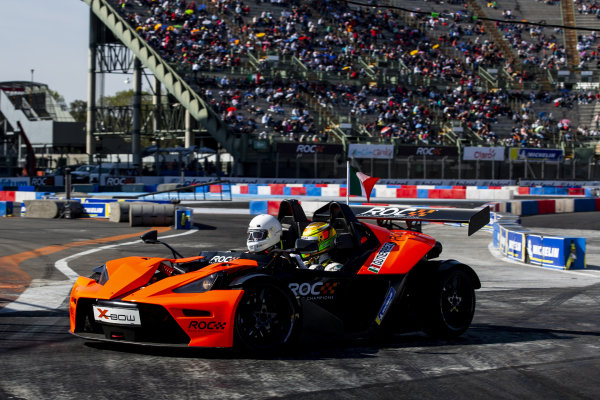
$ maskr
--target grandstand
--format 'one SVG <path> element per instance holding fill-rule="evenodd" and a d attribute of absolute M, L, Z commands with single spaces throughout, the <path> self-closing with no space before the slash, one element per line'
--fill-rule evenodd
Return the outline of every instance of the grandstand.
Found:
<path fill-rule="evenodd" d="M 440 2 L 403 0 L 364 3 L 351 1 L 240 0 L 85 0 L 94 16 L 147 67 L 206 133 L 237 161 L 233 174 L 298 173 L 298 163 L 314 162 L 280 151 L 285 143 L 338 144 L 346 151 L 351 143 L 394 144 L 397 149 L 403 146 L 483 146 L 563 149 L 566 158 L 578 157 L 577 148 L 591 149 L 598 140 L 600 41 L 596 30 L 599 14 L 595 0 L 540 1 L 536 0 L 481 1 L 477 0 Z M 273 166 L 274 155 L 288 159 L 285 164 Z M 390 165 L 378 166 L 392 176 Z M 186 146 L 198 144 L 186 137 Z M 589 151 L 585 151 L 586 162 L 591 162 Z M 567 29 L 562 26 L 577 26 L 579 30 Z"/>

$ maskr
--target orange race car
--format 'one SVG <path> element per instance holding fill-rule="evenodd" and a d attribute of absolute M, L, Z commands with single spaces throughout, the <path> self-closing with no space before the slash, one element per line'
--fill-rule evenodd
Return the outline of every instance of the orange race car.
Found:
<path fill-rule="evenodd" d="M 231 251 L 202 252 L 198 257 L 184 258 L 166 243 L 158 241 L 155 230 L 141 237 L 146 243 L 163 243 L 173 251 L 173 258 L 128 257 L 110 261 L 95 270 L 91 278 L 80 277 L 75 283 L 70 296 L 70 332 L 86 339 L 143 344 L 212 347 L 236 347 L 253 351 L 271 351 L 293 344 L 300 333 L 309 334 L 318 326 L 343 332 L 390 332 L 423 330 L 435 336 L 452 337 L 460 335 L 470 326 L 475 311 L 475 290 L 481 287 L 475 271 L 456 260 L 438 260 L 443 246 L 433 238 L 419 231 L 422 221 L 468 223 L 469 236 L 489 222 L 489 208 L 473 209 L 373 206 L 350 207 L 344 203 L 332 202 L 315 211 L 310 221 L 297 200 L 282 200 L 277 218 L 282 225 L 281 249 L 259 254 Z M 316 251 L 312 244 L 301 238 L 304 228 L 313 221 L 328 222 L 337 232 L 331 257 L 343 265 L 337 272 L 306 268 L 300 256 Z M 402 228 L 395 224 L 401 220 L 408 225 Z"/>

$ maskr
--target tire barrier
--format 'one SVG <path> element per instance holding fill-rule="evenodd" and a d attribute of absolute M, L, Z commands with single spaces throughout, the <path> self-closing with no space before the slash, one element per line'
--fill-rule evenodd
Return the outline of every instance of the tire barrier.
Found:
<path fill-rule="evenodd" d="M 130 207 L 134 204 L 154 204 L 156 203 L 130 202 L 115 201 L 107 203 L 108 211 L 108 217 L 109 221 L 118 223 L 123 222 L 129 222 Z"/>
<path fill-rule="evenodd" d="M 80 202 L 73 200 L 24 200 L 25 208 L 25 212 L 24 217 L 29 218 L 57 218 L 61 217 L 68 218 L 77 218 L 83 214 L 83 207 Z"/>
<path fill-rule="evenodd" d="M 174 224 L 175 209 L 175 205 L 171 204 L 134 203 L 132 203 L 129 209 L 129 222 L 130 226 L 168 226 Z"/>
<path fill-rule="evenodd" d="M 561 237 L 533 232 L 521 226 L 512 218 L 505 219 L 501 216 L 496 216 L 497 220 L 493 224 L 493 238 L 492 245 L 508 258 L 513 260 L 549 268 L 563 270 L 586 268 L 585 254 L 586 248 L 586 238 L 568 237 Z"/>

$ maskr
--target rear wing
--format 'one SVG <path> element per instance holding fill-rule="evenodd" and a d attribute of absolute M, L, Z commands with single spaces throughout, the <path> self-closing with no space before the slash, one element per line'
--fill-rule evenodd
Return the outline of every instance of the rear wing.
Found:
<path fill-rule="evenodd" d="M 468 235 L 470 236 L 489 223 L 490 215 L 490 210 L 489 206 L 479 209 L 451 208 L 419 207 L 399 205 L 397 206 L 386 205 L 384 206 L 350 206 L 357 219 L 395 220 L 399 220 L 411 222 L 416 222 L 420 221 L 446 223 L 468 223 Z"/>

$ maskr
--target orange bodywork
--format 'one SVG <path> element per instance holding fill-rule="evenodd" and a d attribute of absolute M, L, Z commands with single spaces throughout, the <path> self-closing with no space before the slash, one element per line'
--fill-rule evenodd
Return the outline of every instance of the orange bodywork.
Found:
<path fill-rule="evenodd" d="M 434 246 L 436 242 L 434 238 L 419 232 L 404 230 L 389 230 L 376 225 L 367 224 L 382 244 L 379 249 L 370 256 L 367 261 L 361 268 L 358 273 L 363 275 L 384 274 L 405 274 L 409 272 L 415 264 L 421 260 Z"/>
<path fill-rule="evenodd" d="M 89 298 L 99 300 L 117 300 L 130 303 L 139 303 L 159 305 L 166 309 L 181 328 L 190 338 L 189 346 L 214 347 L 233 347 L 234 321 L 236 308 L 244 292 L 240 289 L 212 290 L 202 293 L 178 293 L 173 290 L 214 273 L 227 269 L 229 271 L 256 267 L 256 261 L 247 260 L 213 264 L 197 271 L 165 278 L 146 287 L 161 262 L 170 261 L 192 261 L 201 257 L 182 260 L 172 260 L 160 258 L 128 257 L 110 261 L 106 265 L 110 279 L 103 285 L 98 284 L 95 280 L 83 277 L 77 279 L 71 292 L 70 301 L 70 330 L 75 334 L 77 302 L 82 298 Z"/>

